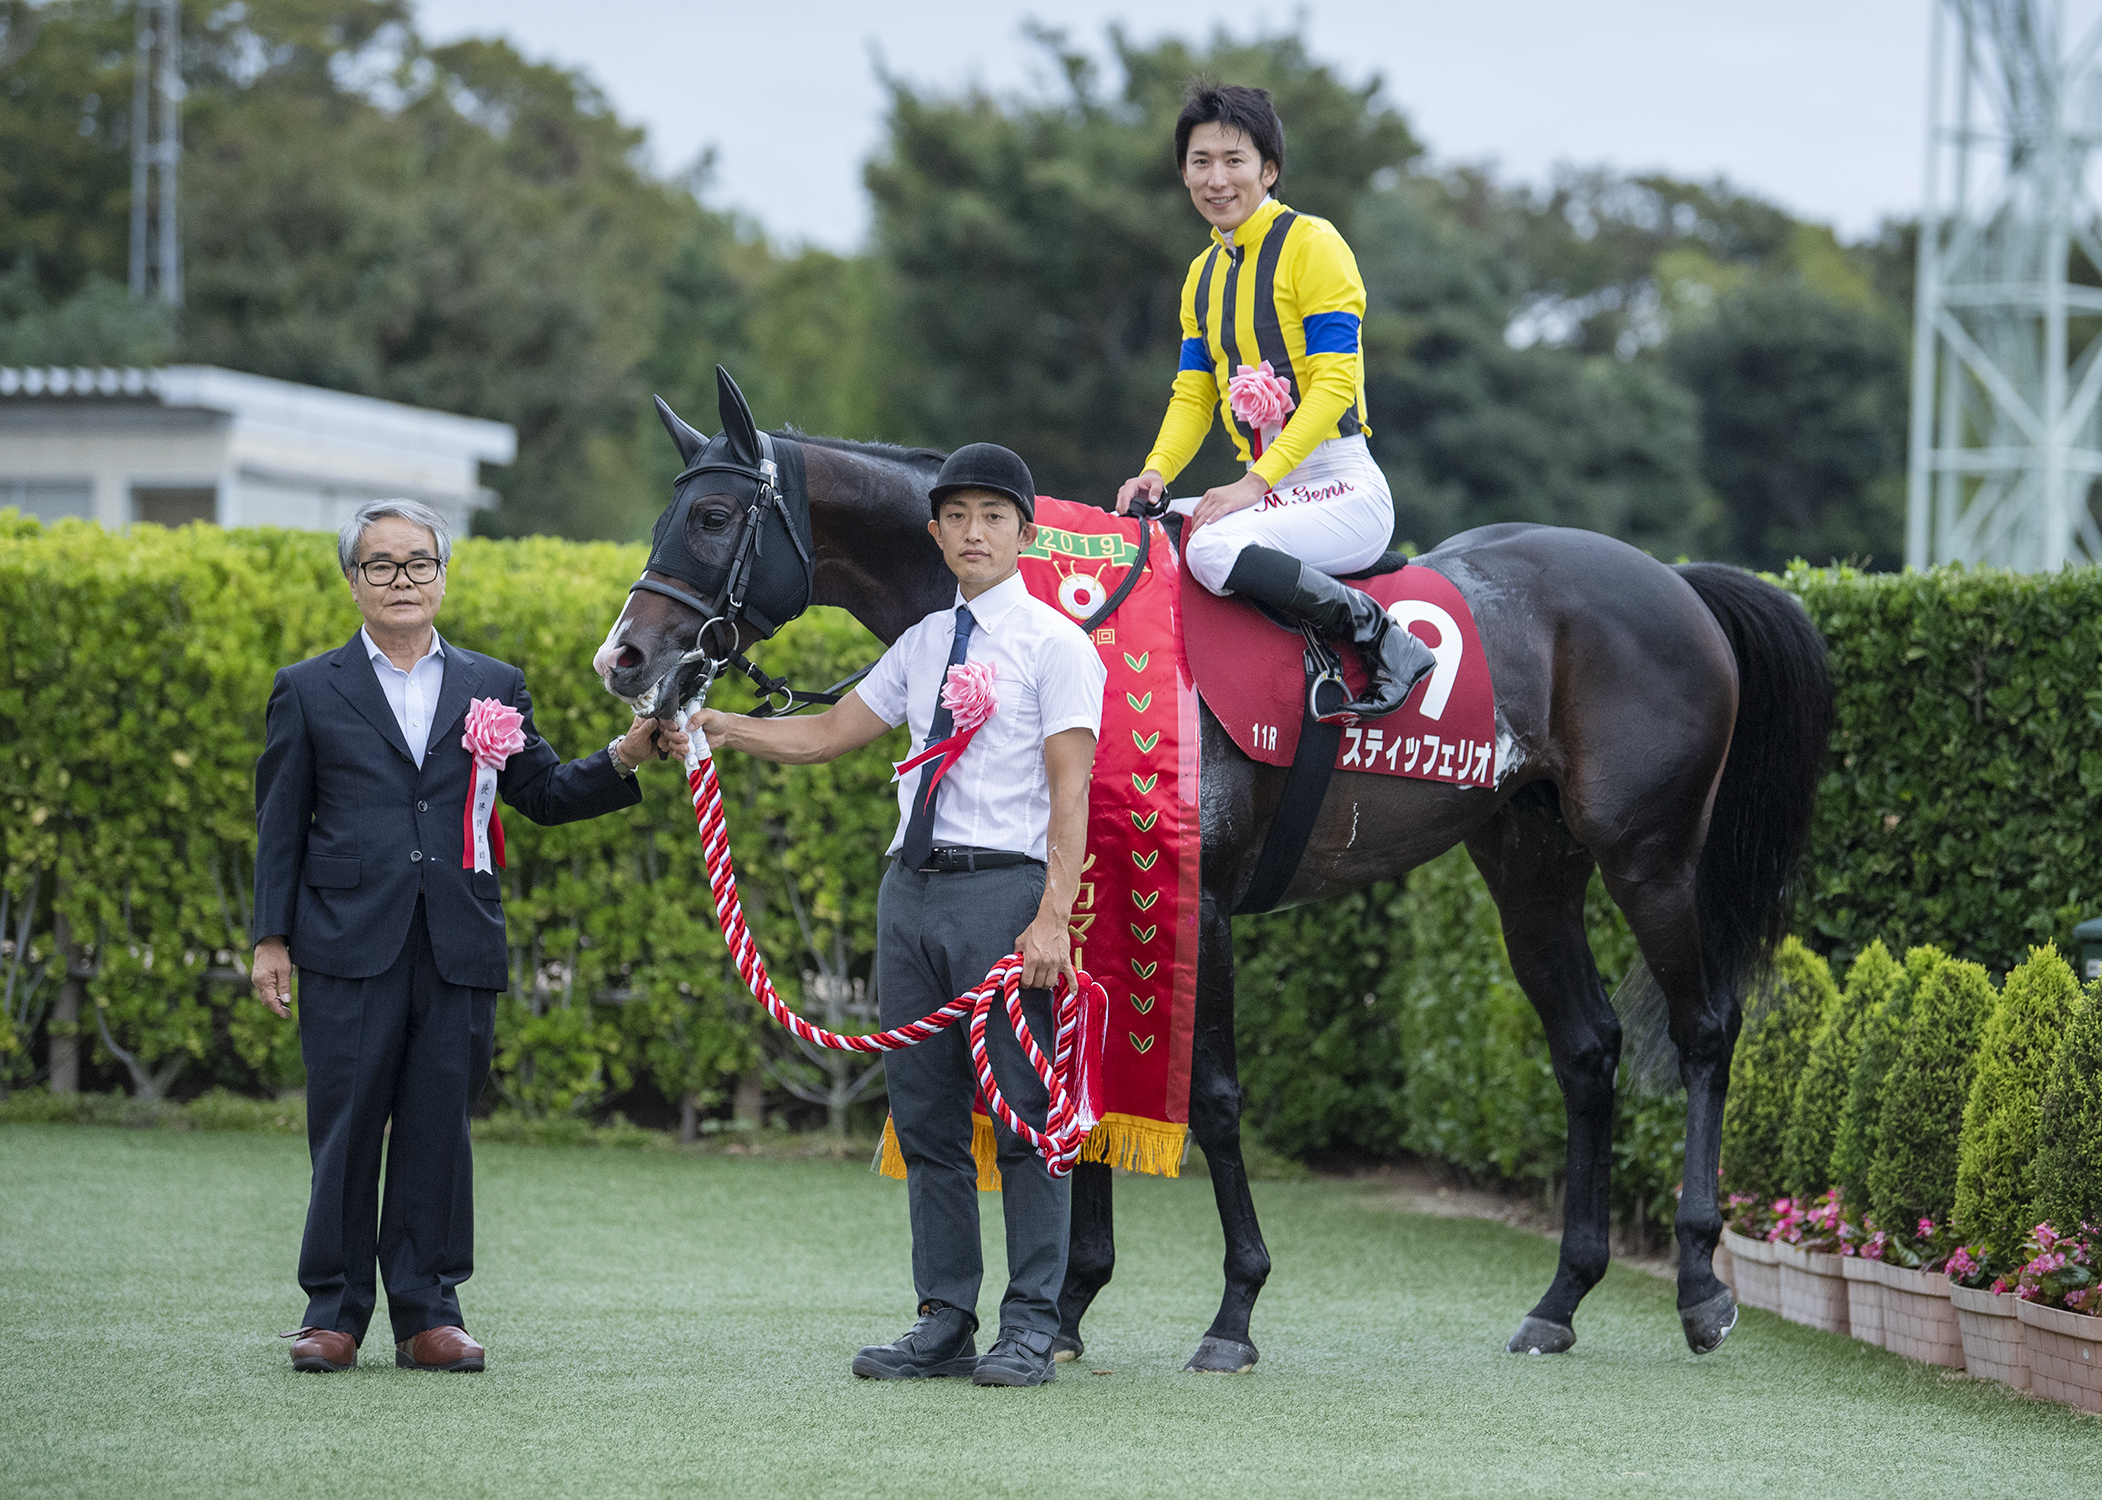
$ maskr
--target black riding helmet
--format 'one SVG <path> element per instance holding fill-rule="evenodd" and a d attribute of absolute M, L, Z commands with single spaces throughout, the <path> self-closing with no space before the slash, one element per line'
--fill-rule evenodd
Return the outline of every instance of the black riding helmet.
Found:
<path fill-rule="evenodd" d="M 979 489 L 1007 496 L 1017 504 L 1024 522 L 1033 522 L 1035 491 L 1033 479 L 1024 461 L 1012 451 L 993 443 L 975 443 L 956 450 L 944 463 L 929 495 L 931 512 L 938 518 L 940 502 L 947 494 L 960 489 Z"/>

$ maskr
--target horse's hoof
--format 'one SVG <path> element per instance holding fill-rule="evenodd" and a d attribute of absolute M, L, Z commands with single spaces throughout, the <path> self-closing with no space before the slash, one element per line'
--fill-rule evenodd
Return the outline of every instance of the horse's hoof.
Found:
<path fill-rule="evenodd" d="M 1196 1351 L 1183 1367 L 1184 1372 L 1211 1373 L 1249 1373 L 1254 1367 L 1260 1355 L 1253 1345 L 1207 1336 L 1200 1343 Z"/>
<path fill-rule="evenodd" d="M 1077 1337 L 1068 1337 L 1062 1334 L 1054 1336 L 1052 1343 L 1052 1354 L 1055 1363 L 1070 1363 L 1079 1359 L 1084 1352 L 1084 1341 Z"/>
<path fill-rule="evenodd" d="M 1571 1348 L 1577 1340 L 1574 1328 L 1528 1315 L 1506 1345 L 1508 1353 L 1559 1354 Z"/>
<path fill-rule="evenodd" d="M 1710 1353 L 1720 1345 L 1737 1324 L 1739 1312 L 1733 1293 L 1727 1289 L 1681 1313 L 1682 1323 L 1689 1348 L 1697 1355 Z"/>

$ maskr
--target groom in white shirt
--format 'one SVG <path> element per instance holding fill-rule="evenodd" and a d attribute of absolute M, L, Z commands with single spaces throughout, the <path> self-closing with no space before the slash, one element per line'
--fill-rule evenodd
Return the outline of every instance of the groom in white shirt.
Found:
<path fill-rule="evenodd" d="M 1046 1055 L 1054 1045 L 1049 985 L 1073 971 L 1068 925 L 1084 858 L 1088 788 L 1107 674 L 1091 642 L 1072 621 L 1028 592 L 1018 570 L 1019 553 L 1035 540 L 1033 479 L 1019 456 L 993 444 L 973 444 L 950 456 L 930 494 L 930 530 L 959 583 L 954 607 L 929 615 L 896 640 L 857 690 L 818 717 L 757 720 L 705 710 L 692 721 L 713 745 L 790 763 L 827 762 L 908 722 L 915 753 L 950 736 L 954 721 L 939 699 L 950 665 L 990 663 L 998 707 L 937 785 L 934 763 L 899 782 L 901 821 L 879 897 L 876 987 L 885 1028 L 916 1020 L 980 983 L 1000 957 L 1022 952 L 1025 1018 Z M 892 1120 L 906 1164 L 918 1319 L 895 1343 L 861 1349 L 853 1373 L 880 1379 L 970 1375 L 978 1385 L 1031 1386 L 1050 1380 L 1070 1221 L 1069 1178 L 1053 1178 L 1038 1153 L 996 1120 L 1009 1269 L 996 1340 L 983 1356 L 976 1353 L 976 1307 L 983 1273 L 971 1117 L 975 1085 L 966 1026 L 958 1025 L 886 1059 Z M 998 1006 L 987 1026 L 988 1047 L 1002 1092 L 1022 1118 L 1042 1128 L 1049 1099 Z"/>

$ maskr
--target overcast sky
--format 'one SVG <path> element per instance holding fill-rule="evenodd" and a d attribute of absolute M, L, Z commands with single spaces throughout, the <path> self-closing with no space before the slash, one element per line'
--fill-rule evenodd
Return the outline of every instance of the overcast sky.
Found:
<path fill-rule="evenodd" d="M 420 28 L 430 41 L 503 34 L 528 56 L 582 68 L 607 91 L 622 117 L 647 126 L 659 169 L 683 168 L 712 145 L 718 161 L 712 201 L 754 214 L 777 240 L 851 249 L 863 240 L 868 219 L 860 168 L 879 140 L 884 99 L 872 57 L 913 82 L 952 92 L 975 82 L 998 91 L 1029 89 L 1041 79 L 1041 54 L 1022 34 L 1030 17 L 1067 28 L 1074 40 L 1098 52 L 1112 20 L 1143 43 L 1169 33 L 1198 40 L 1220 25 L 1242 36 L 1302 21 L 1315 55 L 1357 81 L 1377 73 L 1438 161 L 1496 161 L 1506 176 L 1538 182 L 1560 161 L 1707 178 L 1717 175 L 1858 237 L 1887 215 L 1914 213 L 1921 194 L 1930 0 L 1770 0 L 1759 6 L 1679 0 L 1327 0 L 1303 7 L 1161 0 L 1019 4 L 1006 0 L 773 0 L 766 4 L 651 0 L 419 0 Z"/>

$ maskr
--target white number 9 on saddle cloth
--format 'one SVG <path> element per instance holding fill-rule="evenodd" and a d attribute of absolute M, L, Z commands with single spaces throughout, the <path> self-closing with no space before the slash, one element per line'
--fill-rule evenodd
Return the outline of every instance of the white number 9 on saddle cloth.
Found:
<path fill-rule="evenodd" d="M 1435 603 L 1422 600 L 1405 599 L 1389 604 L 1387 612 L 1396 625 L 1404 629 L 1417 622 L 1428 622 L 1436 628 L 1440 639 L 1435 643 L 1428 643 L 1435 665 L 1419 707 L 1422 717 L 1435 722 L 1441 718 L 1453 691 L 1465 649 L 1463 633 L 1450 613 Z"/>

